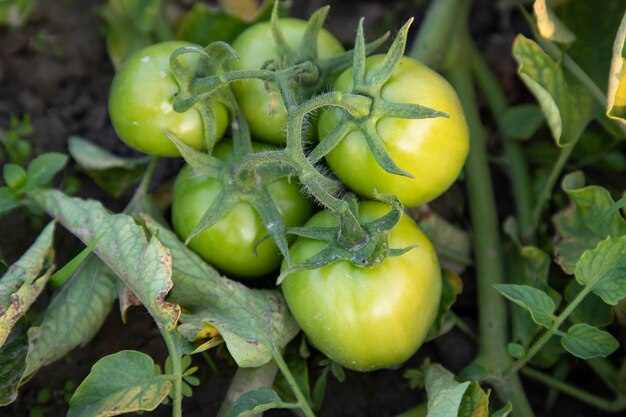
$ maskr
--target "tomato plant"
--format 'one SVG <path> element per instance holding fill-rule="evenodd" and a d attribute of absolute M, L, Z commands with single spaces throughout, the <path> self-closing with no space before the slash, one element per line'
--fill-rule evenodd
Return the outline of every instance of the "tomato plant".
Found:
<path fill-rule="evenodd" d="M 384 117 L 377 121 L 376 128 L 392 160 L 415 178 L 402 177 L 385 171 L 374 158 L 368 147 L 367 140 L 360 131 L 354 130 L 346 135 L 343 139 L 326 157 L 329 165 L 342 181 L 359 194 L 372 198 L 375 192 L 396 194 L 406 206 L 417 206 L 437 197 L 450 187 L 460 173 L 469 150 L 469 134 L 463 111 L 455 91 L 443 77 L 414 59 L 405 56 L 396 67 L 391 78 L 384 84 L 381 95 L 384 100 L 397 103 L 415 103 L 447 113 L 447 117 L 441 117 L 415 120 Z M 341 110 L 328 110 L 321 114 L 318 125 L 320 140 L 341 122 Z M 353 70 L 350 68 L 340 75 L 333 87 L 339 91 L 349 92 L 353 90 Z M 377 55 L 366 59 L 365 75 L 366 81 L 373 71 L 380 68 L 383 62 L 383 55 Z"/>
<path fill-rule="evenodd" d="M 175 49 L 193 44 L 180 41 L 168 41 L 149 46 L 132 55 L 119 70 L 112 83 L 109 100 L 109 110 L 111 121 L 119 137 L 131 147 L 145 153 L 163 156 L 180 156 L 179 151 L 163 132 L 168 130 L 187 144 L 197 149 L 203 149 L 205 141 L 205 127 L 200 114 L 194 107 L 183 113 L 176 112 L 172 107 L 172 99 L 180 89 L 170 69 L 170 56 Z M 218 139 L 224 134 L 228 121 L 228 112 L 222 104 L 215 102 L 212 105 Z M 196 58 L 192 55 L 184 58 L 189 66 L 195 65 Z"/>
<path fill-rule="evenodd" d="M 287 112 L 281 95 L 275 85 L 269 85 L 258 79 L 249 79 L 236 82 L 233 87 L 239 104 L 253 135 L 262 140 L 277 144 L 284 143 L 287 117 Z M 233 43 L 233 48 L 237 51 L 239 58 L 235 64 L 235 68 L 243 70 L 259 69 L 268 61 L 275 59 L 279 65 L 286 65 L 285 58 L 281 53 L 273 36 L 270 22 L 262 22 L 252 26 L 239 35 Z M 303 37 L 308 23 L 302 20 L 291 18 L 280 19 L 278 26 L 288 44 L 296 53 L 302 50 Z M 329 58 L 340 54 L 345 50 L 339 41 L 329 32 L 323 29 L 319 33 L 317 54 L 319 58 Z"/>
<path fill-rule="evenodd" d="M 389 257 L 377 266 L 364 268 L 342 260 L 319 268 L 294 272 L 288 275 L 282 283 L 282 290 L 290 310 L 312 344 L 336 362 L 347 368 L 362 371 L 368 371 L 400 364 L 412 356 L 424 340 L 436 315 L 441 289 L 441 280 L 438 260 L 432 244 L 406 214 L 389 234 L 389 247 L 400 248 L 417 245 L 401 256 Z M 289 248 L 294 262 L 302 262 L 320 252 L 325 246 L 324 242 L 301 237 Z M 359 206 L 359 213 L 363 221 L 370 221 L 379 217 L 389 210 L 389 206 L 376 202 L 361 202 Z M 310 227 L 328 227 L 337 225 L 337 219 L 327 211 L 322 211 L 313 216 L 306 225 Z"/>
<path fill-rule="evenodd" d="M 226 273 L 242 278 L 249 278 L 262 276 L 278 268 L 282 259 L 280 252 L 272 240 L 267 239 L 258 244 L 268 232 L 260 216 L 248 202 L 240 201 L 216 223 L 190 240 L 189 247 L 210 263 Z M 179 236 L 184 240 L 193 231 L 207 209 L 222 191 L 224 185 L 220 181 L 195 172 L 191 166 L 187 165 L 181 171 L 177 177 L 174 188 L 172 206 L 172 223 Z M 266 185 L 268 190 L 287 226 L 298 226 L 304 223 L 310 216 L 312 209 L 310 202 L 301 195 L 298 183 L 283 178 Z M 233 148 L 230 141 L 218 144 L 213 152 L 215 156 L 227 163 L 233 163 Z M 271 145 L 252 143 L 256 152 L 272 149 Z"/>

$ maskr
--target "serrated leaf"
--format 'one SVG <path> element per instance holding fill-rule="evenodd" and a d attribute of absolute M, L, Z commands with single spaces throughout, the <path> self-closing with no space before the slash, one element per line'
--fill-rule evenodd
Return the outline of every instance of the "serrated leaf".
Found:
<path fill-rule="evenodd" d="M 89 374 L 76 390 L 69 403 L 68 417 L 89 417 L 112 416 L 143 410 L 150 411 L 156 408 L 171 390 L 172 382 L 166 376 L 155 373 L 155 365 L 151 357 L 140 352 L 132 351 L 122 351 L 102 358 L 94 365 Z"/>
<path fill-rule="evenodd" d="M 527 285 L 507 284 L 494 285 L 498 291 L 507 298 L 530 312 L 533 319 L 536 323 L 546 327 L 550 327 L 554 320 L 554 313 L 556 306 L 554 302 L 547 293 L 539 289 Z"/>
<path fill-rule="evenodd" d="M 425 374 L 425 384 L 428 395 L 428 417 L 444 417 L 457 416 L 464 395 L 470 385 L 469 381 L 461 383 L 454 380 L 454 375 L 438 364 L 433 364 L 428 367 Z"/>
<path fill-rule="evenodd" d="M 27 182 L 27 175 L 25 170 L 21 166 L 12 163 L 8 163 L 3 166 L 3 177 L 5 182 L 10 189 L 16 191 Z"/>
<path fill-rule="evenodd" d="M 241 417 L 261 413 L 268 410 L 278 408 L 297 408 L 297 405 L 283 402 L 275 391 L 270 388 L 262 388 L 244 393 L 239 397 L 237 399 L 228 417 Z"/>
<path fill-rule="evenodd" d="M 28 349 L 28 340 L 26 332 L 26 324 L 22 321 L 17 323 L 13 328 L 6 342 L 0 349 L 0 407 L 12 403 L 17 397 L 19 384 L 22 378 L 26 364 L 26 360 Z"/>
<path fill-rule="evenodd" d="M 543 38 L 560 43 L 571 43 L 577 38 L 560 20 L 553 11 L 551 7 L 547 4 L 547 0 L 534 0 L 533 8 L 537 21 L 537 26 L 540 34 Z"/>
<path fill-rule="evenodd" d="M 584 187 L 584 178 L 581 173 L 573 173 L 566 176 L 563 181 L 563 188 L 571 199 L 572 203 L 569 207 L 556 214 L 553 219 L 559 238 L 555 246 L 555 258 L 565 272 L 573 275 L 576 264 L 584 251 L 595 248 L 599 242 L 610 236 L 620 236 L 626 234 L 626 222 L 618 210 L 610 210 L 614 203 L 613 199 L 607 190 L 598 186 L 590 186 Z"/>
<path fill-rule="evenodd" d="M 51 273 L 50 269 L 40 277 L 40 273 L 45 264 L 51 257 L 52 251 L 52 243 L 55 226 L 53 222 L 45 227 L 34 243 L 20 259 L 10 267 L 0 280 L 0 347 L 4 344 L 13 326 L 25 313 L 43 289 Z"/>
<path fill-rule="evenodd" d="M 29 342 L 30 346 L 25 374 L 30 375 L 40 368 L 61 358 L 76 347 L 83 346 L 96 334 L 104 322 L 117 296 L 117 279 L 111 270 L 95 256 L 91 256 L 73 275 L 71 279 L 65 284 L 55 296 L 43 314 L 39 322 L 28 330 Z"/>
<path fill-rule="evenodd" d="M 624 13 L 613 47 L 613 56 L 611 61 L 608 88 L 607 116 L 614 119 L 620 120 L 624 122 L 626 118 L 626 13 Z"/>
<path fill-rule="evenodd" d="M 592 291 L 601 298 L 606 303 L 612 305 L 616 305 L 622 298 L 626 297 L 626 234 L 622 236 L 608 239 L 599 243 L 595 249 L 587 251 L 582 255 L 579 261 L 576 265 L 575 275 L 578 282 L 582 285 L 592 287 Z"/>
<path fill-rule="evenodd" d="M 67 162 L 68 156 L 63 154 L 51 152 L 42 154 L 31 161 L 26 171 L 27 175 L 27 183 L 24 187 L 24 191 L 29 191 L 46 184 L 60 171 L 62 170 Z"/>
<path fill-rule="evenodd" d="M 277 349 L 281 349 L 300 331 L 288 311 L 281 294 L 277 291 L 261 290 L 253 290 L 240 283 L 223 277 L 183 244 L 174 233 L 144 216 L 145 224 L 150 232 L 154 233 L 158 231 L 160 239 L 171 251 L 173 262 L 172 276 L 175 284 L 169 297 L 169 301 L 182 304 L 187 312 L 180 317 L 181 325 L 177 328 L 187 340 L 200 342 L 206 326 L 217 328 L 229 351 L 239 366 L 246 367 L 259 366 L 269 362 Z"/>
<path fill-rule="evenodd" d="M 597 357 L 606 357 L 615 351 L 619 346 L 618 341 L 609 333 L 583 323 L 574 325 L 569 328 L 566 335 L 561 338 L 561 344 L 567 351 L 576 356 L 585 360 Z"/>
<path fill-rule="evenodd" d="M 159 327 L 169 330 L 174 328 L 180 315 L 180 306 L 165 301 L 166 296 L 172 286 L 171 273 L 171 257 L 168 251 L 154 235 L 148 242 L 144 229 L 135 223 L 132 217 L 124 214 L 110 214 L 99 202 L 70 197 L 57 190 L 40 190 L 31 193 L 31 197 L 51 216 L 56 219 L 87 245 L 94 239 L 100 239 L 94 250 L 98 256 L 133 292 L 147 309 Z"/>
<path fill-rule="evenodd" d="M 0 187 L 0 216 L 5 213 L 10 211 L 19 206 L 21 202 L 20 198 L 8 187 Z"/>
<path fill-rule="evenodd" d="M 542 50 L 538 44 L 522 35 L 518 35 L 514 41 L 513 54 L 519 65 L 518 72 L 521 78 L 537 99 L 543 111 L 557 146 L 569 146 L 576 141 L 594 114 L 595 109 L 593 98 L 587 89 L 563 69 L 560 62 L 554 60 Z"/>
<path fill-rule="evenodd" d="M 545 122 L 545 118 L 540 108 L 534 104 L 524 104 L 510 107 L 504 114 L 502 119 L 503 135 L 508 139 L 526 140 L 531 138 L 535 133 Z"/>

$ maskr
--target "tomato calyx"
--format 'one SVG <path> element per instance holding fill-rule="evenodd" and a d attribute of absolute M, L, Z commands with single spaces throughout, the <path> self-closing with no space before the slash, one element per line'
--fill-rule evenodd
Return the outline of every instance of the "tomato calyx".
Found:
<path fill-rule="evenodd" d="M 384 142 L 377 130 L 377 124 L 382 118 L 389 117 L 408 119 L 419 119 L 441 117 L 449 117 L 446 113 L 417 104 L 389 102 L 382 97 L 383 88 L 403 56 L 406 45 L 408 30 L 412 22 L 412 18 L 402 27 L 385 57 L 381 67 L 366 74 L 365 63 L 367 54 L 363 34 L 363 19 L 360 19 L 354 51 L 353 70 L 353 82 L 352 93 L 369 97 L 372 101 L 371 111 L 367 114 L 359 117 L 344 111 L 340 123 L 321 141 L 320 151 L 314 150 L 313 160 L 318 161 L 329 152 L 336 147 L 343 138 L 352 131 L 357 130 L 361 131 L 375 160 L 385 171 L 394 174 L 413 178 L 413 175 L 398 167 L 385 148 Z"/>
<path fill-rule="evenodd" d="M 315 269 L 339 261 L 348 261 L 360 268 L 371 268 L 381 263 L 388 257 L 399 256 L 412 249 L 414 245 L 402 248 L 390 248 L 388 241 L 390 231 L 396 226 L 403 216 L 403 205 L 394 195 L 378 195 L 378 200 L 389 204 L 391 208 L 389 212 L 373 221 L 362 223 L 361 226 L 366 233 L 367 238 L 359 245 L 348 249 L 340 244 L 340 240 L 342 225 L 331 227 L 299 227 L 287 228 L 287 234 L 325 242 L 327 246 L 322 251 L 300 263 L 288 265 L 287 268 L 283 269 L 277 280 L 277 286 L 290 274 L 297 271 Z M 349 200 L 351 211 L 358 214 L 358 205 L 355 197 L 352 194 Z"/>

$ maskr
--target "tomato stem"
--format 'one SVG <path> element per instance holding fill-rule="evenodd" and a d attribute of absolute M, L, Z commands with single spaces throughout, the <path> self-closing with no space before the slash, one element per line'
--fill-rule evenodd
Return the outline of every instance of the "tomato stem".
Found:
<path fill-rule="evenodd" d="M 302 392 L 288 366 L 278 351 L 273 353 L 273 359 L 286 380 L 297 400 L 299 406 L 303 413 L 307 417 L 315 417 L 315 414 L 311 408 L 306 398 Z"/>
<path fill-rule="evenodd" d="M 177 330 L 170 331 L 162 330 L 161 333 L 167 347 L 169 355 L 171 367 L 171 379 L 173 386 L 170 395 L 172 399 L 172 417 L 182 417 L 182 372 L 181 355 L 175 338 L 176 336 L 172 333 Z"/>
<path fill-rule="evenodd" d="M 528 233 L 531 229 L 531 210 L 533 203 L 533 196 L 527 164 L 522 151 L 521 145 L 505 135 L 503 117 L 509 106 L 505 95 L 495 76 L 478 50 L 474 42 L 470 42 L 471 47 L 473 70 L 477 84 L 486 100 L 497 124 L 501 136 L 505 157 L 509 171 L 509 180 L 511 181 L 513 197 L 515 201 L 517 218 L 522 241 L 533 244 L 533 233 Z"/>
<path fill-rule="evenodd" d="M 564 393 L 590 405 L 598 409 L 608 412 L 617 412 L 626 409 L 626 398 L 623 394 L 619 395 L 615 400 L 608 400 L 569 384 L 559 379 L 555 378 L 540 371 L 530 368 L 524 368 L 520 371 L 526 376 L 558 390 Z"/>

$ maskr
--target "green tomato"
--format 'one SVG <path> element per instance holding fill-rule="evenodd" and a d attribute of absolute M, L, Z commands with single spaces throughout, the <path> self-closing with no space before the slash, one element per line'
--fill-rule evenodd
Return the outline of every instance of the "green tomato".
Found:
<path fill-rule="evenodd" d="M 410 218 L 405 215 L 389 234 L 389 244 L 391 248 L 402 248 L 412 245 L 417 246 L 400 256 L 387 258 L 379 265 L 369 268 L 358 267 L 347 261 L 339 261 L 316 269 L 293 272 L 286 277 L 282 284 L 282 290 L 290 311 L 312 344 L 334 361 L 347 368 L 360 371 L 369 371 L 388 367 L 402 363 L 412 356 L 423 342 L 437 314 L 441 291 L 441 279 L 438 259 L 431 243 Z M 313 256 L 325 248 L 325 242 L 299 237 L 289 250 L 293 263 L 301 262 Z M 363 202 L 359 204 L 360 217 L 365 220 L 379 218 L 389 210 L 389 206 L 378 202 Z M 311 218 L 306 225 L 312 227 L 336 226 L 338 222 L 330 212 L 322 211 Z"/>
<path fill-rule="evenodd" d="M 179 90 L 179 86 L 170 69 L 170 56 L 175 49 L 193 44 L 180 41 L 169 41 L 149 46 L 132 55 L 119 70 L 112 83 L 109 100 L 109 112 L 112 123 L 119 137 L 131 147 L 145 153 L 163 156 L 180 156 L 179 150 L 165 135 L 163 130 L 168 130 L 190 146 L 201 151 L 205 146 L 205 128 L 199 112 L 194 107 L 181 114 L 173 110 L 172 100 Z M 228 112 L 224 105 L 214 102 L 212 108 L 216 124 L 217 137 L 220 138 L 225 132 L 228 122 Z M 188 54 L 180 57 L 181 61 L 193 66 L 197 61 L 197 54 Z"/>
<path fill-rule="evenodd" d="M 395 194 L 405 206 L 413 207 L 428 202 L 445 192 L 457 178 L 463 166 L 469 150 L 469 133 L 461 104 L 455 91 L 444 78 L 421 63 L 408 57 L 403 57 L 382 90 L 382 98 L 389 102 L 419 104 L 447 113 L 450 117 L 413 120 L 387 117 L 378 121 L 376 128 L 389 154 L 397 166 L 413 175 L 414 179 L 385 172 L 375 161 L 360 130 L 354 130 L 347 134 L 335 149 L 326 156 L 327 162 L 340 179 L 352 190 L 366 197 L 373 198 L 375 193 Z M 321 140 L 340 122 L 341 112 L 334 109 L 324 111 L 319 118 L 318 130 Z M 353 70 L 349 69 L 339 76 L 334 85 L 335 90 L 350 92 L 353 86 Z M 384 55 L 377 55 L 366 59 L 366 76 L 382 65 Z"/>
<path fill-rule="evenodd" d="M 268 233 L 260 216 L 248 202 L 239 202 L 223 217 L 217 223 L 201 232 L 190 241 L 189 247 L 207 261 L 222 271 L 239 278 L 251 278 L 264 275 L 278 268 L 282 259 L 281 254 L 272 239 L 266 239 L 254 249 L 257 242 Z M 198 224 L 207 209 L 223 189 L 223 184 L 219 181 L 195 172 L 191 166 L 185 165 L 175 181 L 172 206 L 172 222 L 175 230 L 182 239 L 186 239 Z M 282 178 L 274 181 L 266 186 L 287 227 L 300 226 L 311 216 L 312 204 L 301 194 L 299 183 Z M 217 144 L 213 155 L 231 164 L 233 154 L 231 141 Z M 275 149 L 273 146 L 254 143 L 253 148 L 256 152 Z"/>
<path fill-rule="evenodd" d="M 275 85 L 266 85 L 263 81 L 256 79 L 237 81 L 233 86 L 241 110 L 249 124 L 252 135 L 262 140 L 277 144 L 285 143 L 287 112 L 279 91 Z M 260 69 L 268 60 L 280 58 L 280 52 L 274 40 L 269 22 L 261 22 L 252 26 L 239 35 L 232 46 L 238 53 L 240 58 L 235 64 L 235 69 L 246 70 Z M 297 51 L 301 44 L 307 22 L 302 20 L 291 18 L 279 19 L 279 27 L 290 47 Z M 322 28 L 318 37 L 318 54 L 321 59 L 329 58 L 343 53 L 344 49 L 339 41 L 329 32 Z"/>

